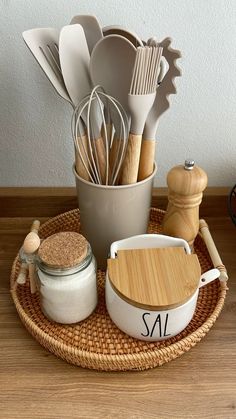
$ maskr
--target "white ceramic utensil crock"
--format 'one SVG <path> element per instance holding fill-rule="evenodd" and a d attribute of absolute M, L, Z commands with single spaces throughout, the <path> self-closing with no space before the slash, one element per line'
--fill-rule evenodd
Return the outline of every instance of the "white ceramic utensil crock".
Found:
<path fill-rule="evenodd" d="M 156 308 L 152 310 L 140 307 L 129 302 L 116 290 L 109 278 L 108 269 L 106 275 L 106 304 L 108 312 L 112 320 L 117 326 L 120 329 L 129 335 L 140 340 L 153 341 L 158 341 L 167 339 L 172 337 L 184 330 L 191 320 L 194 314 L 197 303 L 199 289 L 219 277 L 219 269 L 211 269 L 200 276 L 198 286 L 195 291 L 187 301 L 180 305 L 170 308 Z M 185 240 L 159 235 L 151 234 L 153 235 L 141 235 L 133 237 L 116 242 L 111 245 L 111 258 L 115 258 L 119 250 L 123 249 L 169 247 L 184 247 L 187 254 L 190 254 L 189 246 Z"/>

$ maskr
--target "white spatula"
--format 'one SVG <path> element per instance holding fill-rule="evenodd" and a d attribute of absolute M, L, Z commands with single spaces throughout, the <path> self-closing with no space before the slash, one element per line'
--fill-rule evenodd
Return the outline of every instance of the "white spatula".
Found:
<path fill-rule="evenodd" d="M 77 24 L 73 25 L 68 25 L 63 27 L 60 33 L 59 42 L 59 55 L 62 72 L 66 87 L 75 106 L 87 95 L 90 93 L 91 87 L 91 82 L 89 74 L 89 66 L 90 56 L 84 31 L 81 25 Z"/>
<path fill-rule="evenodd" d="M 94 47 L 98 41 L 102 38 L 103 38 L 103 33 L 99 23 L 96 17 L 92 15 L 77 15 L 72 18 L 70 24 L 80 24 L 83 28 L 87 42 L 90 55 Z"/>
<path fill-rule="evenodd" d="M 62 72 L 67 89 L 73 102 L 77 106 L 81 101 L 81 100 L 91 92 L 92 84 L 90 77 L 89 70 L 90 55 L 84 31 L 80 24 L 71 24 L 63 27 L 60 33 L 59 44 L 59 53 Z M 101 124 L 99 119 L 100 114 L 95 103 L 91 108 L 91 110 L 93 117 L 93 137 L 98 154 L 98 158 L 102 166 L 105 159 L 105 149 L 102 137 L 100 135 Z M 86 123 L 87 116 L 85 113 L 82 117 Z M 86 142 L 85 137 L 83 142 Z"/>

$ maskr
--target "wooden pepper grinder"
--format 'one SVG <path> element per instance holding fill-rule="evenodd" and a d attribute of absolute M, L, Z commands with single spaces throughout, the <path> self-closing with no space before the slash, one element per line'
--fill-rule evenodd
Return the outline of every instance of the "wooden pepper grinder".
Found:
<path fill-rule="evenodd" d="M 199 229 L 199 207 L 201 203 L 203 192 L 207 185 L 207 175 L 204 170 L 197 166 L 196 167 L 193 160 L 186 160 L 184 165 L 179 165 L 171 169 L 167 175 L 168 193 L 168 198 L 169 202 L 162 226 L 162 233 L 168 235 L 185 239 L 192 247 L 195 237 L 197 236 Z"/>

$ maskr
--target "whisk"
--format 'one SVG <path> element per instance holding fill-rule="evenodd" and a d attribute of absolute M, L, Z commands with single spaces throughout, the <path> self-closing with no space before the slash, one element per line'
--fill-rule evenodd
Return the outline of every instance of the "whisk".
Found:
<path fill-rule="evenodd" d="M 128 118 L 124 109 L 116 99 L 105 93 L 101 86 L 96 86 L 76 107 L 73 113 L 71 124 L 73 141 L 75 146 L 75 150 L 78 155 L 89 178 L 92 183 L 110 185 L 114 185 L 118 180 L 125 153 L 128 136 L 129 126 Z M 113 124 L 116 129 L 116 139 L 118 137 L 118 142 L 119 146 L 117 149 L 115 158 L 111 168 L 109 164 L 110 154 L 114 137 L 114 127 L 111 131 L 109 128 Z M 96 102 L 100 113 L 101 126 L 97 127 L 97 122 L 98 118 L 94 118 L 93 107 Z M 103 134 L 99 138 L 98 144 L 93 132 L 98 130 Z M 83 141 L 85 130 L 87 133 L 87 144 Z M 86 113 L 86 118 L 83 117 Z"/>

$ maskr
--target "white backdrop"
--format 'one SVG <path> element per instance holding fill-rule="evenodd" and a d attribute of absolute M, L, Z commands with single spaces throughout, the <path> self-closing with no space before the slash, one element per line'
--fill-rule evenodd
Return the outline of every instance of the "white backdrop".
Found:
<path fill-rule="evenodd" d="M 167 36 L 171 36 L 173 40 L 173 47 L 181 50 L 183 57 L 179 62 L 183 75 L 177 81 L 178 94 L 171 97 L 171 108 L 161 119 L 158 132 L 158 144 L 156 156 L 159 170 L 155 182 L 155 186 L 166 186 L 166 172 L 175 164 L 181 164 L 187 156 L 194 158 L 197 164 L 207 171 L 210 186 L 230 186 L 236 182 L 236 51 L 236 0 L 101 0 L 97 1 L 91 0 L 82 1 L 72 0 L 0 0 L 0 186 L 70 186 L 74 184 L 71 168 L 73 161 L 73 147 L 70 131 L 71 110 L 68 104 L 59 98 L 24 44 L 21 33 L 26 29 L 51 26 L 59 28 L 68 23 L 75 14 L 95 14 L 102 25 L 119 24 L 135 30 L 143 40 L 155 34 L 160 40 Z"/>

